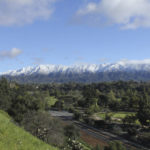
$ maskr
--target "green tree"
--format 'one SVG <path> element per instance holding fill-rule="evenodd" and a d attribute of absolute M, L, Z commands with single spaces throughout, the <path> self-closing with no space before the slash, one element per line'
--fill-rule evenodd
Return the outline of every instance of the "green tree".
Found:
<path fill-rule="evenodd" d="M 55 107 L 60 110 L 63 110 L 64 106 L 64 101 L 63 100 L 59 100 L 55 103 L 54 107 Z"/>
<path fill-rule="evenodd" d="M 3 111 L 8 111 L 11 106 L 12 102 L 11 99 L 12 92 L 9 85 L 8 81 L 4 78 L 2 76 L 2 79 L 0 81 L 0 109 L 5 110 Z"/>
<path fill-rule="evenodd" d="M 29 112 L 34 111 L 44 110 L 45 108 L 45 104 L 44 100 L 41 99 L 40 95 L 35 95 L 37 94 L 33 95 L 32 93 L 32 95 L 27 93 L 21 93 L 20 94 L 21 95 L 16 95 L 19 94 L 19 92 L 12 98 L 12 104 L 9 110 L 8 111 L 11 116 L 15 119 L 15 121 L 19 122 L 23 119 L 24 115 L 25 114 Z"/>
<path fill-rule="evenodd" d="M 116 101 L 115 93 L 111 90 L 108 94 L 108 97 L 110 101 Z"/>
<path fill-rule="evenodd" d="M 142 125 L 150 125 L 150 103 L 149 99 L 145 99 L 141 98 L 141 100 L 139 102 L 139 108 L 137 113 L 137 117 Z"/>
<path fill-rule="evenodd" d="M 99 96 L 98 105 L 102 107 L 107 107 L 109 103 L 109 99 L 107 95 L 103 94 L 102 94 Z"/>

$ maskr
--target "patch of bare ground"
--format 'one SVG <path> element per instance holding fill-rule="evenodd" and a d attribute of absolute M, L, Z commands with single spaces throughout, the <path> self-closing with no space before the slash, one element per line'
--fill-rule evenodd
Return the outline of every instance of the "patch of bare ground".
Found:
<path fill-rule="evenodd" d="M 81 139 L 86 143 L 93 147 L 97 146 L 95 145 L 100 145 L 101 147 L 108 146 L 108 144 L 104 141 L 102 141 L 98 139 L 91 136 L 83 131 L 81 131 Z"/>

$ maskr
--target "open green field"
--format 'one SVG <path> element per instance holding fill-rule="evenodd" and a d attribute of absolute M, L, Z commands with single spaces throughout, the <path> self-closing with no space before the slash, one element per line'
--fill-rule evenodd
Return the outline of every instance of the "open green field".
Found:
<path fill-rule="evenodd" d="M 0 149 L 3 150 L 57 150 L 57 149 L 51 146 L 46 144 L 30 134 L 25 131 L 19 127 L 12 123 L 11 119 L 5 112 L 1 111 L 0 112 Z"/>
<path fill-rule="evenodd" d="M 126 117 L 128 115 L 135 115 L 135 113 L 133 112 L 110 112 L 106 114 L 110 115 L 112 118 L 113 119 L 122 119 Z M 106 113 L 101 112 L 99 113 L 95 114 L 102 119 L 105 119 Z"/>

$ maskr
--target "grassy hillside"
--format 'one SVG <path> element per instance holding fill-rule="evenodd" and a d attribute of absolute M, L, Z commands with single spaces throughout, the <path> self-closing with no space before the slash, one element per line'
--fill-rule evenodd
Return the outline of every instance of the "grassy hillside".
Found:
<path fill-rule="evenodd" d="M 5 112 L 1 111 L 0 112 L 0 149 L 3 150 L 57 150 L 57 149 L 48 145 L 41 141 L 36 138 L 19 127 L 13 124 L 10 118 Z"/>

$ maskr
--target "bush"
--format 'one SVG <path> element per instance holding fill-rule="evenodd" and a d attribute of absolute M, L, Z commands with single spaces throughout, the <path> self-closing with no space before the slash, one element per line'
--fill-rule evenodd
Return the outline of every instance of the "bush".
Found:
<path fill-rule="evenodd" d="M 25 129 L 33 135 L 37 137 L 45 142 L 49 144 L 51 144 L 55 146 L 59 146 L 60 147 L 64 145 L 65 137 L 64 135 L 62 123 L 58 120 L 57 119 L 53 119 L 49 114 L 50 113 L 42 112 L 34 112 L 30 113 L 27 113 L 24 117 L 23 122 L 22 120 L 22 125 L 23 125 Z"/>
<path fill-rule="evenodd" d="M 95 120 L 95 123 L 94 123 L 97 128 L 102 128 L 100 127 L 105 128 L 106 124 L 107 123 L 103 120 Z"/>
<path fill-rule="evenodd" d="M 137 129 L 134 127 L 129 127 L 128 130 L 128 134 L 131 136 L 136 136 L 138 133 Z"/>
<path fill-rule="evenodd" d="M 92 149 L 95 150 L 101 150 L 101 147 L 98 145 L 97 145 Z"/>
<path fill-rule="evenodd" d="M 114 133 L 120 135 L 122 132 L 122 128 L 118 125 L 114 125 L 112 130 L 113 132 Z"/>
<path fill-rule="evenodd" d="M 110 146 L 105 147 L 104 150 L 126 150 L 126 148 L 122 145 L 123 144 L 118 141 L 114 141 L 116 142 L 112 142 L 108 145 Z"/>
<path fill-rule="evenodd" d="M 127 115 L 123 120 L 123 124 L 134 124 L 136 122 L 137 118 L 136 116 L 132 115 Z"/>
<path fill-rule="evenodd" d="M 150 133 L 146 132 L 148 133 L 142 133 L 138 138 L 138 142 L 148 147 L 150 147 L 150 141 L 149 143 L 150 139 Z"/>
<path fill-rule="evenodd" d="M 68 143 L 68 144 L 67 148 L 71 150 L 84 150 L 82 144 L 79 142 L 75 140 L 70 140 L 69 138 Z"/>
<path fill-rule="evenodd" d="M 112 115 L 110 113 L 110 116 L 107 112 L 105 116 L 105 120 L 107 123 L 111 123 L 112 119 Z"/>
<path fill-rule="evenodd" d="M 76 126 L 72 125 L 68 125 L 64 128 L 65 132 L 65 135 L 69 138 L 74 140 L 79 138 L 80 134 L 79 130 Z"/>
<path fill-rule="evenodd" d="M 75 111 L 76 110 L 72 107 L 71 107 L 67 110 L 71 113 L 74 113 Z"/>
<path fill-rule="evenodd" d="M 58 110 L 63 110 L 64 108 L 64 101 L 62 100 L 61 102 L 60 100 L 56 102 L 53 106 L 55 108 L 60 109 Z"/>
<path fill-rule="evenodd" d="M 74 113 L 74 119 L 76 120 L 80 120 L 82 118 L 82 114 L 80 112 L 76 111 Z"/>
<path fill-rule="evenodd" d="M 85 113 L 87 113 L 89 115 L 93 115 L 95 113 L 100 111 L 100 107 L 97 105 L 93 105 L 95 104 L 92 105 L 87 109 Z"/>
<path fill-rule="evenodd" d="M 89 116 L 84 116 L 83 119 L 86 124 L 93 126 L 95 123 L 93 119 L 88 117 Z"/>

